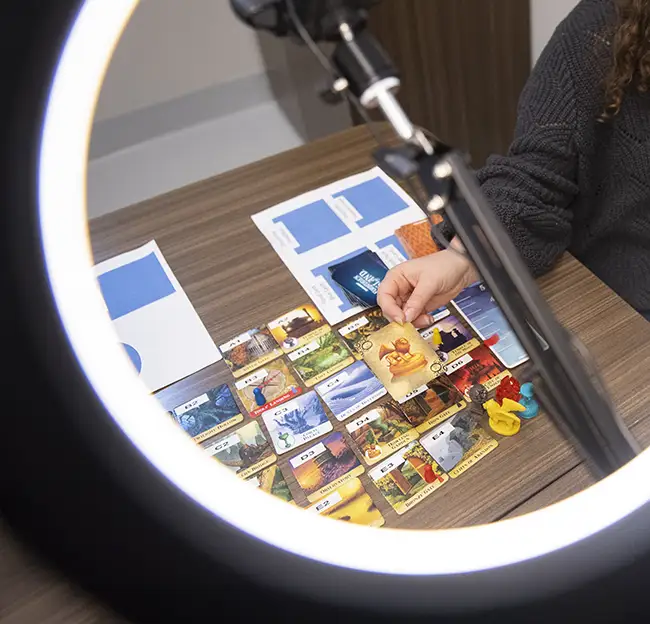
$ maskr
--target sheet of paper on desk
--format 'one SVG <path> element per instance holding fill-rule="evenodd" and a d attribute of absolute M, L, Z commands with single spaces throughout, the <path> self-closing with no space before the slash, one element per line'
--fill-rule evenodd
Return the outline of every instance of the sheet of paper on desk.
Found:
<path fill-rule="evenodd" d="M 105 261 L 95 266 L 95 272 L 110 316 L 118 336 L 147 387 L 153 392 L 198 371 L 221 359 L 221 355 L 180 284 L 169 267 L 155 241 L 151 241 L 142 247 Z"/>
<path fill-rule="evenodd" d="M 340 286 L 332 279 L 328 267 L 342 262 L 369 250 L 377 254 L 387 267 L 391 268 L 407 259 L 407 254 L 394 231 L 400 227 L 423 219 L 422 211 L 405 191 L 379 168 L 375 167 L 368 171 L 354 175 L 286 201 L 253 216 L 254 222 L 330 324 L 334 325 L 359 313 L 364 309 L 349 300 Z"/>

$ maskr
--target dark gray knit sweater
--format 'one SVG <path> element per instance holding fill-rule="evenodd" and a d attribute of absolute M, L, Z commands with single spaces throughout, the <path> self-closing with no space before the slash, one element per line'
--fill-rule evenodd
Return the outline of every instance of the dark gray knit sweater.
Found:
<path fill-rule="evenodd" d="M 478 174 L 483 190 L 533 273 L 538 275 L 550 269 L 562 253 L 567 249 L 635 308 L 643 312 L 650 310 L 650 96 L 633 93 L 627 96 L 617 117 L 606 123 L 597 121 L 604 107 L 602 83 L 611 59 L 609 42 L 616 17 L 614 0 L 582 0 L 558 28 L 536 65 L 520 99 L 515 137 L 507 156 L 490 158 Z"/>

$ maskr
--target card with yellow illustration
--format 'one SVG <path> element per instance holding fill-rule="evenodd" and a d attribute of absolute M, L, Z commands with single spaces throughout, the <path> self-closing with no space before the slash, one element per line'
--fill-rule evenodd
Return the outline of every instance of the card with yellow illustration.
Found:
<path fill-rule="evenodd" d="M 364 314 L 343 326 L 338 331 L 355 355 L 358 360 L 363 359 L 361 346 L 370 335 L 389 324 L 389 321 L 384 317 L 380 308 L 374 308 L 364 312 Z"/>
<path fill-rule="evenodd" d="M 412 324 L 406 323 L 402 325 L 393 322 L 372 334 L 361 344 L 364 360 L 395 400 L 399 401 L 425 390 L 424 386 L 443 373 L 443 365 L 432 346 L 423 339 Z"/>
<path fill-rule="evenodd" d="M 307 508 L 309 511 L 313 511 L 330 518 L 372 527 L 381 527 L 386 522 L 378 509 L 358 478 L 354 478 L 344 484 L 324 498 Z"/>
<path fill-rule="evenodd" d="M 271 333 L 284 352 L 288 353 L 302 346 L 315 340 L 331 330 L 322 315 L 313 304 L 305 304 L 268 323 L 268 327 Z"/>
<path fill-rule="evenodd" d="M 348 445 L 340 432 L 334 432 L 315 445 L 305 450 L 288 461 L 294 476 L 311 503 L 327 495 L 342 485 L 347 481 L 363 473 L 364 469 L 359 460 Z"/>

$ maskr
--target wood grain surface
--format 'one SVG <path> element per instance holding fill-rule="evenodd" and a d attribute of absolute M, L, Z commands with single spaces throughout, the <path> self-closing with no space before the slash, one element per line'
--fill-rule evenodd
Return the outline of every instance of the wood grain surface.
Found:
<path fill-rule="evenodd" d="M 91 225 L 92 243 L 97 262 L 155 239 L 217 344 L 253 326 L 265 322 L 308 299 L 250 220 L 250 215 L 295 195 L 372 166 L 369 154 L 373 144 L 365 128 L 356 129 L 199 183 L 93 221 Z M 402 517 L 395 515 L 365 475 L 361 478 L 391 527 L 430 528 L 474 525 L 527 513 L 577 493 L 594 482 L 579 457 L 544 415 L 524 426 L 517 437 L 499 440 L 499 447 L 459 478 L 451 481 Z M 588 346 L 618 409 L 643 447 L 650 443 L 648 383 L 650 363 L 650 325 L 568 254 L 551 273 L 540 280 L 541 288 L 560 320 Z M 15 542 L 0 523 L 0 622 L 10 624 L 37 621 L 47 623 L 118 622 L 122 621 L 43 566 Z M 219 383 L 234 381 L 222 361 L 159 393 L 163 406 L 172 408 Z M 295 482 L 286 474 L 296 499 L 302 500 Z"/>
<path fill-rule="evenodd" d="M 373 144 L 365 128 L 357 128 L 196 184 L 100 218 L 91 223 L 92 243 L 97 262 L 155 239 L 217 345 L 250 328 L 265 323 L 309 299 L 250 220 L 250 215 L 298 194 L 373 166 L 370 154 Z M 463 526 L 494 521 L 513 513 L 522 505 L 546 504 L 550 499 L 535 497 L 547 487 L 557 483 L 581 463 L 580 457 L 545 415 L 523 425 L 521 433 L 513 438 L 499 438 L 499 447 L 461 477 L 452 481 L 403 516 L 396 515 L 364 474 L 362 480 L 386 519 L 388 527 L 425 529 Z M 619 411 L 631 426 L 643 423 L 649 402 L 642 389 L 648 382 L 645 363 L 650 362 L 650 325 L 568 254 L 541 282 L 542 290 L 561 321 L 583 341 L 590 350 Z M 233 377 L 222 361 L 156 394 L 165 408 L 172 408 L 221 383 L 233 383 Z M 298 503 L 306 500 L 286 467 L 291 453 L 281 456 L 279 463 Z M 337 431 L 345 426 L 333 420 Z"/>

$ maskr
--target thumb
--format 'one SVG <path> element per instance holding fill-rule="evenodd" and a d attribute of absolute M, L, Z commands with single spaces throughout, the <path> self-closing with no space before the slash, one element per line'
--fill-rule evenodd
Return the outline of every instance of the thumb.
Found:
<path fill-rule="evenodd" d="M 405 322 L 411 323 L 422 314 L 427 312 L 426 307 L 429 301 L 436 292 L 435 284 L 427 279 L 420 279 L 416 285 L 404 308 Z"/>

